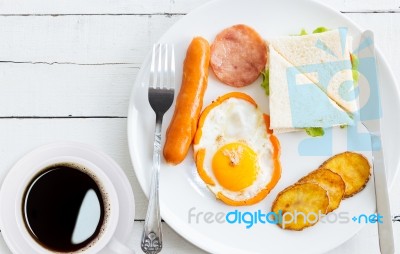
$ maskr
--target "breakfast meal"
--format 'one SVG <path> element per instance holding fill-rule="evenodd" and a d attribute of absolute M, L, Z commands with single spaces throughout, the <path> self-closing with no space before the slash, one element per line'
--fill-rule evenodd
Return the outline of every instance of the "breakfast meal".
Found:
<path fill-rule="evenodd" d="M 278 223 L 279 226 L 285 229 L 300 230 L 313 225 L 320 219 L 318 218 L 311 220 L 308 215 L 312 217 L 316 214 L 326 214 L 332 211 L 338 207 L 342 199 L 347 198 L 362 190 L 368 181 L 370 176 L 371 167 L 368 161 L 363 155 L 353 152 L 346 152 L 336 155 L 330 158 L 322 164 L 319 168 L 308 175 L 302 178 L 296 183 L 288 187 L 279 193 L 272 205 L 271 211 L 277 214 L 281 213 L 283 214 L 288 213 L 297 218 L 286 224 Z M 326 206 L 324 205 L 326 200 L 328 200 Z M 314 222 L 310 224 L 310 220 Z M 316 185 L 312 187 L 309 185 Z"/>
<path fill-rule="evenodd" d="M 319 136 L 324 133 L 323 129 L 339 126 L 353 125 L 352 113 L 357 110 L 354 83 L 358 77 L 354 72 L 358 66 L 357 58 L 350 54 L 352 38 L 342 28 L 330 30 L 321 27 L 308 34 L 303 30 L 299 35 L 268 39 L 264 41 L 254 28 L 240 24 L 229 27 L 218 33 L 211 46 L 203 37 L 195 37 L 189 45 L 183 67 L 183 76 L 181 89 L 176 102 L 174 114 L 167 132 L 164 150 L 164 156 L 167 162 L 176 165 L 184 160 L 192 144 L 193 156 L 198 175 L 217 199 L 228 205 L 237 206 L 252 205 L 264 199 L 276 185 L 281 176 L 280 143 L 275 135 L 296 130 L 305 130 L 310 136 Z M 273 212 L 285 214 L 291 212 L 327 214 L 338 208 L 342 200 L 362 190 L 368 181 L 371 168 L 367 159 L 362 155 L 352 152 L 345 152 L 328 159 L 322 165 L 279 193 L 271 208 Z M 251 96 L 237 90 L 252 84 L 260 77 L 263 73 L 263 87 L 269 97 L 269 107 L 270 115 L 264 114 Z M 221 94 L 209 105 L 202 109 L 208 81 L 208 71 L 209 65 L 219 81 L 233 87 L 231 92 Z M 318 215 L 312 222 L 300 220 L 284 225 L 285 229 L 300 230 L 313 225 L 319 221 Z"/>
<path fill-rule="evenodd" d="M 259 77 L 267 62 L 267 51 L 266 44 L 259 34 L 252 28 L 243 24 L 239 24 L 225 29 L 217 35 L 211 46 L 211 60 L 210 64 L 215 74 L 220 81 L 226 84 L 236 87 L 246 86 L 251 84 Z"/>
<path fill-rule="evenodd" d="M 206 107 L 200 117 L 198 127 L 193 144 L 195 161 L 199 175 L 216 197 L 228 205 L 250 205 L 258 202 L 264 198 L 278 182 L 281 172 L 279 160 L 279 142 L 273 134 L 268 132 L 269 126 L 262 113 L 258 108 L 256 102 L 245 93 L 233 92 L 222 96 Z"/>
<path fill-rule="evenodd" d="M 208 70 L 210 58 L 210 47 L 208 41 L 201 37 L 195 37 L 189 45 L 184 63 L 181 89 L 176 100 L 175 111 L 166 134 L 166 140 L 163 151 L 164 158 L 167 162 L 175 165 L 180 163 L 186 156 L 189 150 L 193 138 L 196 132 L 198 118 L 199 118 L 203 103 L 203 97 L 207 87 L 208 81 Z"/>
<path fill-rule="evenodd" d="M 269 72 L 269 81 L 271 128 L 277 132 L 285 132 L 293 130 L 316 127 L 323 128 L 329 128 L 334 126 L 353 125 L 351 114 L 357 110 L 356 98 L 353 86 L 353 74 L 350 50 L 351 37 L 346 34 L 346 30 L 340 28 L 312 34 L 299 36 L 291 36 L 269 39 L 269 63 L 267 67 Z"/>

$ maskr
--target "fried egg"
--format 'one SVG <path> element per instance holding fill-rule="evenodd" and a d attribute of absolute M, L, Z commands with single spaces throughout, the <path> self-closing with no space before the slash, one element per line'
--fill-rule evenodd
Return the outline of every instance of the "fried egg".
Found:
<path fill-rule="evenodd" d="M 204 109 L 200 117 L 196 134 L 194 140 L 194 156 L 198 173 L 200 177 L 217 198 L 230 205 L 249 205 L 254 204 L 262 200 L 276 184 L 280 177 L 281 170 L 279 160 L 279 142 L 268 128 L 269 122 L 269 117 L 261 112 L 252 98 L 246 94 L 238 92 L 233 92 L 220 97 Z"/>

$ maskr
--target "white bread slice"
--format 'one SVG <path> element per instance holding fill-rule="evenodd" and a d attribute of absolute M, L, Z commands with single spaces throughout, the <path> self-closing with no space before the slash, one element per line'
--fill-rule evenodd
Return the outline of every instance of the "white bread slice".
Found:
<path fill-rule="evenodd" d="M 333 126 L 353 124 L 353 121 L 346 112 L 342 109 L 333 101 L 305 75 L 299 72 L 299 70 L 287 61 L 271 46 L 269 46 L 269 75 L 270 97 L 270 103 L 271 129 L 278 133 L 292 131 L 299 128 L 318 127 L 328 128 Z M 296 80 L 295 84 L 292 82 L 294 77 Z M 290 77 L 291 82 L 287 81 Z"/>
<path fill-rule="evenodd" d="M 342 108 L 351 113 L 356 112 L 357 108 L 357 101 L 353 98 L 356 98 L 353 89 L 343 89 L 342 82 L 348 82 L 348 88 L 351 87 L 353 79 L 352 75 L 350 55 L 351 47 L 351 37 L 347 35 L 347 30 L 341 28 L 321 33 L 299 36 L 288 36 L 269 40 L 269 46 L 273 48 L 292 65 L 296 67 L 334 101 Z"/>

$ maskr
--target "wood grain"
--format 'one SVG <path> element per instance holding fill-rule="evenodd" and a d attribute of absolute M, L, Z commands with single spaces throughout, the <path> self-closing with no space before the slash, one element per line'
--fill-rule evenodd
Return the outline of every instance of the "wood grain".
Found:
<path fill-rule="evenodd" d="M 39 17 L 35 16 L 21 17 L 0 17 L 0 23 L 4 21 L 5 25 L 0 27 L 0 34 L 4 34 L 0 43 L 0 59 L 4 61 L 8 59 L 13 61 L 0 62 L 0 100 L 4 106 L 0 107 L 0 117 L 21 116 L 115 116 L 126 117 L 131 88 L 134 83 L 138 69 L 153 42 L 180 17 L 155 16 L 87 16 Z M 400 13 L 348 13 L 346 15 L 363 27 L 375 31 L 377 44 L 387 59 L 394 73 L 400 73 L 400 48 L 396 45 L 400 40 Z M 98 42 L 100 34 L 106 40 Z M 137 23 L 145 26 L 129 25 Z M 75 27 L 71 24 L 82 24 Z M 25 63 L 15 63 L 20 60 Z"/>
<path fill-rule="evenodd" d="M 109 116 L 116 117 L 120 116 L 125 117 L 128 111 L 129 94 L 134 83 L 139 67 L 135 65 L 128 64 L 120 65 L 69 65 L 55 64 L 51 65 L 41 64 L 30 64 L 0 63 L 0 99 L 1 103 L 0 112 L 0 117 L 5 117 L 44 116 L 49 117 L 60 116 L 64 117 L 73 116 L 89 116 L 94 117 Z"/>
<path fill-rule="evenodd" d="M 185 254 L 200 254 L 207 253 L 188 242 L 183 238 L 179 235 L 165 223 L 163 223 L 163 248 L 162 253 Z M 142 230 L 144 222 L 142 221 L 135 221 L 134 225 L 133 230 L 129 239 L 125 244 L 130 248 L 134 250 L 138 254 L 143 253 L 141 249 L 139 239 L 141 238 Z M 12 254 L 7 248 L 5 243 L 2 237 L 0 237 L 0 254 Z M 346 252 L 342 254 L 347 254 Z"/>
<path fill-rule="evenodd" d="M 102 16 L 83 16 L 0 16 L 0 32 L 1 36 L 0 45 L 0 62 L 13 62 L 59 64 L 119 64 L 123 63 L 140 64 L 148 52 L 151 45 L 174 23 L 182 16 L 176 15 L 172 16 L 168 15 Z"/>
<path fill-rule="evenodd" d="M 348 13 L 346 15 L 363 28 L 371 30 L 374 32 L 374 36 L 377 46 L 381 51 L 395 74 L 400 73 L 400 49 L 399 45 L 400 37 L 400 13 Z"/>
<path fill-rule="evenodd" d="M 23 154 L 40 145 L 61 140 L 78 141 L 94 145 L 114 158 L 124 170 L 132 186 L 136 201 L 136 210 L 134 230 L 128 244 L 140 254 L 139 242 L 147 205 L 147 201 L 135 177 L 128 152 L 126 132 L 126 120 L 130 91 L 140 66 L 151 45 L 171 26 L 185 14 L 211 0 L 89 0 L 85 1 L 73 0 L 0 0 L 0 159 L 0 183 L 8 170 Z M 400 50 L 398 46 L 400 39 L 400 0 L 319 0 L 342 12 L 364 28 L 371 29 L 376 33 L 376 41 L 395 73 L 400 73 Z M 375 225 L 369 224 L 353 238 L 328 254 L 378 254 L 377 230 Z M 205 253 L 175 233 L 168 225 L 164 223 L 164 253 Z M 391 195 L 392 211 L 396 214 L 400 214 L 400 205 L 398 198 L 400 191 L 400 185 L 395 185 Z M 0 236 L 0 253 L 6 254 L 10 253 Z M 400 236 L 400 223 L 394 223 L 395 235 Z M 399 173 L 395 181 L 400 182 Z"/>
<path fill-rule="evenodd" d="M 61 0 L 56 2 L 49 0 L 24 0 L 14 1 L 13 4 L 6 3 L 6 0 L 2 0 L 0 3 L 0 14 L 83 14 L 143 14 L 166 13 L 185 13 L 209 1 L 209 0 L 137 0 L 124 1 L 122 0 L 88 0 L 83 2 L 78 0 Z"/>
<path fill-rule="evenodd" d="M 18 14 L 25 14 L 29 15 L 34 14 L 120 14 L 142 14 L 165 13 L 186 13 L 201 5 L 211 0 L 146 0 L 148 1 L 136 0 L 127 1 L 119 0 L 88 0 L 83 2 L 78 0 L 62 0 L 58 1 L 46 0 L 14 0 L 11 4 L 4 0 L 0 0 L 0 14 L 9 14 L 13 15 Z M 391 11 L 398 11 L 400 4 L 400 0 L 382 0 L 378 1 L 374 0 L 321 0 L 319 1 L 341 11 L 378 11 L 382 12 Z"/>
<path fill-rule="evenodd" d="M 17 63 L 78 64 L 90 64 L 94 65 L 105 64 L 141 64 L 151 45 L 171 26 L 183 16 L 177 15 L 156 15 L 124 16 L 34 16 L 14 16 L 8 17 L 0 16 L 0 33 L 3 37 L 0 41 L 0 62 Z M 377 39 L 378 44 L 384 44 L 384 51 L 392 50 L 396 53 L 400 51 L 394 44 L 400 36 L 399 29 L 400 13 L 349 13 L 348 16 L 364 27 L 370 28 L 379 35 Z"/>

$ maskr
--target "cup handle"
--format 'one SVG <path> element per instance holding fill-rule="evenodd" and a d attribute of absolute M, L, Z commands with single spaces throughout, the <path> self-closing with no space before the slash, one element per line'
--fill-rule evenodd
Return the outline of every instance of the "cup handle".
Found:
<path fill-rule="evenodd" d="M 121 254 L 135 254 L 135 251 L 130 249 L 125 245 L 118 240 L 114 238 L 111 238 L 110 242 L 105 247 L 109 252 L 106 253 Z"/>

